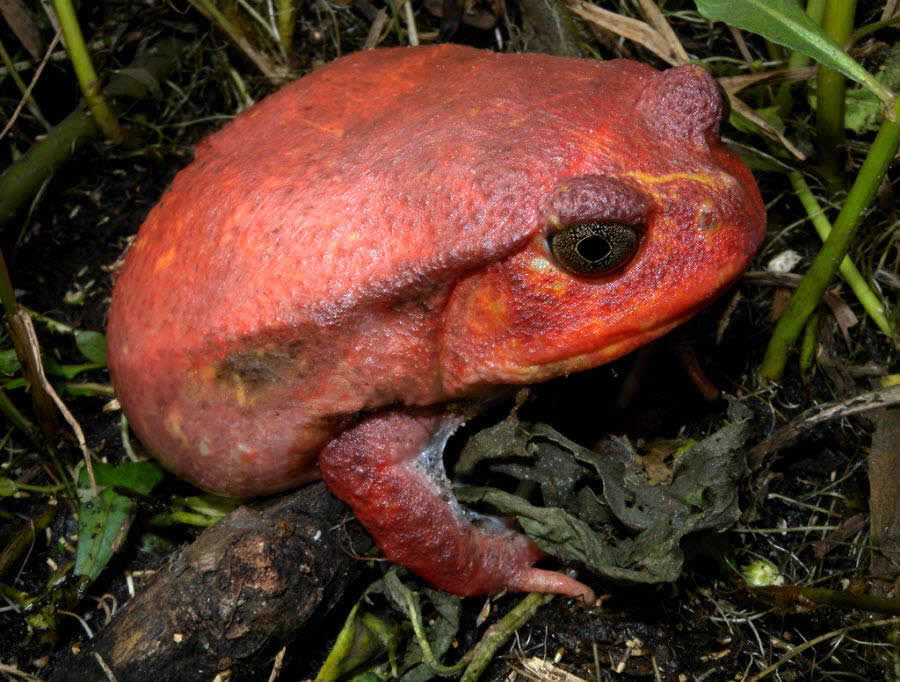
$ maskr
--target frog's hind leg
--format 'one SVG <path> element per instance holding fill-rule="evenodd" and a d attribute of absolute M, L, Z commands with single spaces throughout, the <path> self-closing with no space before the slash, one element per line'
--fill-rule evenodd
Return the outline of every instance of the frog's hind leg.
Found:
<path fill-rule="evenodd" d="M 322 450 L 318 461 L 322 476 L 331 491 L 349 505 L 388 559 L 409 569 L 433 585 L 459 595 L 488 594 L 502 589 L 560 593 L 593 602 L 594 596 L 590 588 L 563 574 L 531 567 L 543 554 L 527 537 L 501 527 L 474 526 L 454 498 L 443 470 L 441 455 L 447 439 L 458 424 L 457 419 L 440 415 L 433 411 L 394 410 L 373 415 L 339 435 Z"/>

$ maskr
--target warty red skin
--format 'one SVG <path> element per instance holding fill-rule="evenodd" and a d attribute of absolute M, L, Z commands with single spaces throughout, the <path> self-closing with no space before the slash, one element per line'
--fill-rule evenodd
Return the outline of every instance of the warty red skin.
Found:
<path fill-rule="evenodd" d="M 397 420 L 407 409 L 482 395 L 504 385 L 531 383 L 608 362 L 662 334 L 718 296 L 745 268 L 765 233 L 764 208 L 750 172 L 717 138 L 721 102 L 713 80 L 696 66 L 660 72 L 632 61 L 601 62 L 536 55 L 505 55 L 447 45 L 361 52 L 336 61 L 281 89 L 202 142 L 191 165 L 181 171 L 141 228 L 116 282 L 107 329 L 110 372 L 125 414 L 142 441 L 172 471 L 209 491 L 250 496 L 291 488 L 315 477 L 321 449 L 370 420 Z M 622 270 L 600 280 L 573 276 L 555 265 L 545 237 L 560 226 L 587 219 L 638 224 L 643 234 L 637 255 Z M 333 446 L 335 468 L 325 478 L 333 488 L 357 455 Z M 408 431 L 418 434 L 422 418 L 409 416 Z M 397 462 L 415 455 L 400 447 Z M 378 450 L 382 463 L 396 455 Z M 359 482 L 348 473 L 345 489 Z"/>

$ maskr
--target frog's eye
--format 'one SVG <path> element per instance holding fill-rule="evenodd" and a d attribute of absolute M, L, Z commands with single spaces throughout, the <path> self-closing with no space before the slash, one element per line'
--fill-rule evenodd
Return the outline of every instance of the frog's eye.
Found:
<path fill-rule="evenodd" d="M 550 250 L 559 265 L 573 274 L 589 277 L 598 277 L 607 275 L 627 264 L 637 250 L 640 242 L 640 232 L 635 227 L 624 224 L 592 221 L 568 226 L 547 236 Z"/>

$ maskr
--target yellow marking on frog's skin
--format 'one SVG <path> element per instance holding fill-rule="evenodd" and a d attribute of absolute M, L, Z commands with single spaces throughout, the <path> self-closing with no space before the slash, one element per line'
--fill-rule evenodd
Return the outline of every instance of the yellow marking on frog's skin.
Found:
<path fill-rule="evenodd" d="M 247 397 L 244 383 L 240 377 L 236 374 L 232 376 L 232 380 L 235 384 L 235 396 L 239 407 L 244 408 L 247 404 Z"/>
<path fill-rule="evenodd" d="M 189 445 L 188 440 L 182 429 L 182 415 L 177 409 L 172 408 L 167 414 L 164 420 L 164 425 L 166 429 L 172 437 L 178 440 L 181 444 L 185 446 Z"/>
<path fill-rule="evenodd" d="M 472 333 L 478 335 L 487 334 L 506 326 L 507 311 L 503 297 L 490 288 L 478 291 L 472 301 L 472 314 L 467 317 L 467 324 Z"/>
<path fill-rule="evenodd" d="M 209 445 L 206 440 L 201 440 L 198 444 L 198 451 L 201 456 L 206 457 L 210 456 L 210 449 Z"/>
<path fill-rule="evenodd" d="M 638 171 L 623 172 L 623 176 L 632 178 L 641 182 L 649 184 L 661 184 L 685 181 L 691 181 L 708 186 L 714 189 L 723 189 L 734 185 L 736 181 L 732 176 L 726 173 L 691 173 L 685 172 L 662 174 L 664 175 L 652 175 Z"/>
<path fill-rule="evenodd" d="M 157 259 L 154 265 L 154 271 L 158 272 L 167 268 L 174 262 L 176 255 L 176 251 L 175 246 L 171 247 Z"/>
<path fill-rule="evenodd" d="M 543 273 L 547 271 L 552 265 L 544 258 L 536 256 L 530 259 L 528 263 L 529 269 L 537 273 Z"/>

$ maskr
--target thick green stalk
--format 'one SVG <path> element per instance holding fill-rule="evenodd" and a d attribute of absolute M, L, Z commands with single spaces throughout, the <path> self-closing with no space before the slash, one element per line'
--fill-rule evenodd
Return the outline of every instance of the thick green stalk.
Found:
<path fill-rule="evenodd" d="M 289 55 L 292 47 L 296 20 L 296 14 L 298 6 L 301 0 L 279 0 L 278 5 L 277 23 L 278 27 L 279 38 L 282 50 L 285 55 Z"/>
<path fill-rule="evenodd" d="M 88 112 L 81 110 L 71 114 L 60 123 L 52 128 L 46 137 L 36 142 L 27 153 L 7 168 L 0 176 L 0 228 L 13 218 L 19 208 L 33 196 L 44 181 L 64 162 L 71 157 L 74 149 L 85 141 L 96 135 L 99 129 L 94 118 Z"/>
<path fill-rule="evenodd" d="M 100 82 L 92 65 L 78 21 L 70 0 L 53 0 L 53 5 L 59 20 L 67 50 L 86 102 L 99 128 L 108 139 L 117 142 L 122 139 L 122 132 L 116 116 L 104 98 Z"/>
<path fill-rule="evenodd" d="M 51 129 L 46 137 L 34 143 L 27 153 L 13 163 L 0 174 L 0 228 L 7 224 L 24 204 L 32 198 L 40 187 L 72 154 L 78 146 L 98 135 L 100 131 L 95 119 L 89 113 L 79 109 Z M 178 62 L 183 47 L 178 41 L 168 40 L 137 56 L 130 67 L 152 77 L 157 83 L 162 81 Z M 118 97 L 146 97 L 150 95 L 153 87 L 123 73 L 111 76 L 106 91 Z"/>
<path fill-rule="evenodd" d="M 815 308 L 839 267 L 855 234 L 863 213 L 874 197 L 900 144 L 900 121 L 896 120 L 896 115 L 900 114 L 900 100 L 894 106 L 895 120 L 885 118 L 859 173 L 835 222 L 831 233 L 793 296 L 787 309 L 777 325 L 769 344 L 759 372 L 763 379 L 774 381 L 780 379 L 785 366 L 788 352 L 803 330 L 806 320 Z"/>
<path fill-rule="evenodd" d="M 890 336 L 892 332 L 892 327 L 886 316 L 880 299 L 871 289 L 865 279 L 850 259 L 846 255 L 840 262 L 840 273 L 852 290 L 863 307 L 882 332 Z M 801 202 L 822 241 L 826 241 L 832 230 L 832 226 L 825 216 L 824 211 L 819 204 L 805 180 L 799 172 L 793 171 L 788 175 L 797 197 Z"/>
<path fill-rule="evenodd" d="M 820 65 L 817 77 L 817 104 L 816 109 L 817 141 L 822 174 L 832 191 L 842 186 L 842 160 L 844 142 L 845 94 L 845 78 L 842 74 Z M 826 33 L 840 45 L 846 45 L 853 28 L 856 0 L 827 0 L 823 26 Z"/>

